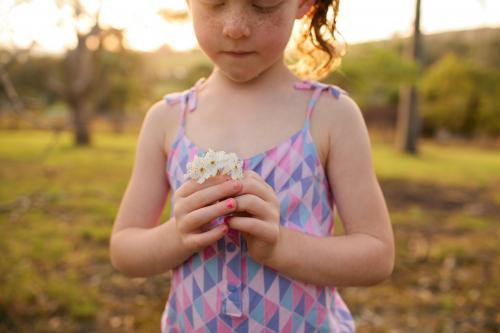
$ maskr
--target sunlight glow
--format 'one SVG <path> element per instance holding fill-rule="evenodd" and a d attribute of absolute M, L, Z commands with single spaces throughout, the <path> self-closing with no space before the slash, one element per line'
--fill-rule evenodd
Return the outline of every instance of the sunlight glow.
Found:
<path fill-rule="evenodd" d="M 187 10 L 186 0 L 154 0 L 136 1 L 102 0 L 101 23 L 105 26 L 125 29 L 126 44 L 131 48 L 144 51 L 152 51 L 167 43 L 175 50 L 185 50 L 198 47 L 191 22 L 179 23 L 167 23 L 157 13 L 159 9 L 164 8 L 179 10 Z M 73 47 L 76 42 L 74 32 L 74 24 L 70 9 L 59 10 L 52 0 L 32 0 L 31 4 L 20 5 L 14 8 L 13 4 L 16 0 L 1 0 L 0 5 L 0 44 L 26 47 L 36 40 L 43 51 L 55 53 L 61 52 L 67 47 Z M 415 0 L 403 0 L 395 1 L 383 0 L 375 2 L 360 0 L 341 1 L 339 16 L 337 20 L 339 30 L 345 40 L 351 44 L 364 41 L 386 39 L 394 35 L 407 36 L 411 34 L 414 15 Z M 422 32 L 428 33 L 451 30 L 468 29 L 483 26 L 500 26 L 500 0 L 483 0 L 483 7 L 480 0 L 440 0 L 442 1 L 422 1 Z M 86 7 L 94 12 L 99 6 L 99 0 L 82 0 Z M 79 29 L 88 30 L 94 22 L 88 19 L 77 23 Z"/>

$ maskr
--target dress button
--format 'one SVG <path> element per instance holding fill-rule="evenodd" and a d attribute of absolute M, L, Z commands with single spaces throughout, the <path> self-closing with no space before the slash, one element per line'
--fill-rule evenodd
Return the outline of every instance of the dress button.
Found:
<path fill-rule="evenodd" d="M 228 251 L 232 252 L 236 250 L 236 248 L 235 244 L 230 242 L 230 243 L 227 244 L 226 247 Z"/>

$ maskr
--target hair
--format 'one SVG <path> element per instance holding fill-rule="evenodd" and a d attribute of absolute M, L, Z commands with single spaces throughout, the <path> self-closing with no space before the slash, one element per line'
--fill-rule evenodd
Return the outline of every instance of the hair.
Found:
<path fill-rule="evenodd" d="M 290 68 L 299 77 L 305 79 L 319 79 L 323 78 L 340 65 L 342 57 L 346 54 L 346 44 L 338 42 L 335 36 L 337 15 L 339 10 L 339 4 L 340 0 L 316 0 L 314 4 L 306 15 L 302 18 L 300 23 L 298 37 L 295 41 L 295 47 L 289 59 L 291 60 Z"/>

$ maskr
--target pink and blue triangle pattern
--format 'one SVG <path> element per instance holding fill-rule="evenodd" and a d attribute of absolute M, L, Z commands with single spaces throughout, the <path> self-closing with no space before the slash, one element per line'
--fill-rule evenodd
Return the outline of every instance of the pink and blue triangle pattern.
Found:
<path fill-rule="evenodd" d="M 245 240 L 237 230 L 230 230 L 228 234 L 214 244 L 195 254 L 173 270 L 170 291 L 161 320 L 162 333 L 173 332 L 332 332 L 344 333 L 355 331 L 355 323 L 348 308 L 335 287 L 322 287 L 295 280 L 253 260 L 248 254 Z M 280 225 L 313 235 L 327 237 L 332 235 L 335 215 L 334 199 L 310 132 L 310 117 L 317 100 L 323 91 L 327 91 L 336 99 L 347 92 L 335 86 L 308 80 L 295 83 L 295 89 L 314 90 L 307 109 L 303 128 L 284 141 L 268 150 L 244 160 L 243 170 L 254 170 L 275 190 L 280 201 Z M 165 95 L 165 101 L 170 104 L 181 103 L 181 122 L 178 133 L 170 149 L 166 167 L 166 172 L 173 192 L 184 182 L 183 176 L 186 171 L 186 163 L 197 155 L 201 155 L 207 151 L 193 143 L 185 134 L 185 113 L 196 111 L 196 91 L 205 78 L 201 78 L 192 88 L 182 92 Z M 223 217 L 211 221 L 212 226 L 223 223 Z"/>

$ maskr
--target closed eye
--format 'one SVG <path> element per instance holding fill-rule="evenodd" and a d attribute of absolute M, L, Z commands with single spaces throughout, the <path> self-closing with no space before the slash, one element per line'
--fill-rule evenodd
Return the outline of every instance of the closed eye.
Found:
<path fill-rule="evenodd" d="M 256 5 L 253 5 L 254 8 L 259 12 L 263 13 L 267 13 L 271 12 L 278 7 L 278 5 L 269 7 L 264 7 Z"/>
<path fill-rule="evenodd" d="M 207 6 L 211 8 L 216 8 L 220 7 L 224 5 L 224 2 L 213 2 L 207 1 L 209 2 L 201 2 L 206 6 Z"/>

